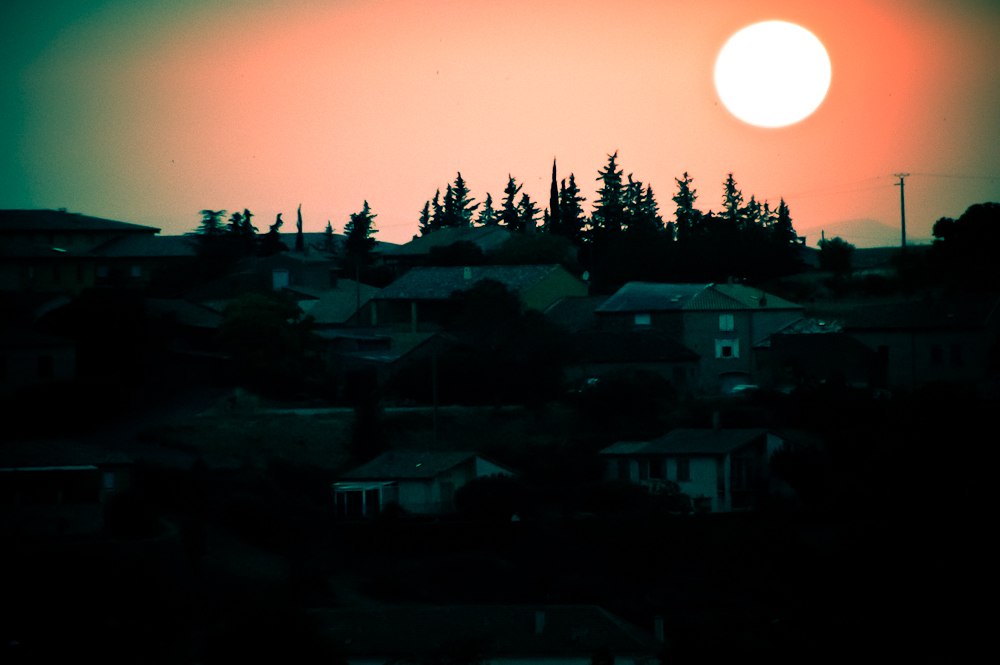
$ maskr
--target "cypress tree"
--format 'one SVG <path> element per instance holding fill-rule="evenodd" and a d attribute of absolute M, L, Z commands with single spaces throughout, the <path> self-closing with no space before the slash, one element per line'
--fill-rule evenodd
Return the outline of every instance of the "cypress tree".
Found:
<path fill-rule="evenodd" d="M 691 187 L 692 179 L 686 171 L 681 179 L 675 179 L 678 186 L 678 192 L 672 199 L 676 205 L 675 215 L 676 223 L 676 237 L 679 242 L 685 242 L 691 239 L 695 233 L 697 221 L 700 216 L 694 207 L 694 203 L 697 199 L 696 190 Z"/>
<path fill-rule="evenodd" d="M 498 219 L 498 223 L 506 226 L 513 231 L 519 230 L 520 218 L 515 198 L 520 191 L 523 185 L 516 185 L 513 177 L 509 175 L 509 181 L 504 191 L 505 197 L 502 204 Z"/>

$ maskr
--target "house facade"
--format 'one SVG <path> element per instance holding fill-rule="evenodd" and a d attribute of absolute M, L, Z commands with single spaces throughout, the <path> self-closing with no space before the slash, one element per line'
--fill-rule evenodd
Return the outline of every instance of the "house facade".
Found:
<path fill-rule="evenodd" d="M 635 482 L 651 488 L 662 482 L 676 482 L 681 492 L 690 496 L 696 512 L 727 512 L 753 509 L 756 496 L 771 489 L 770 457 L 784 445 L 784 438 L 766 429 L 714 429 L 677 429 L 649 442 L 619 442 L 601 451 L 605 461 L 605 479 Z"/>
<path fill-rule="evenodd" d="M 804 307 L 743 284 L 661 284 L 629 282 L 594 311 L 602 320 L 602 328 L 612 330 L 640 329 L 646 327 L 657 328 L 700 356 L 700 387 L 703 392 L 728 394 L 736 385 L 755 383 L 758 379 L 752 351 L 753 347 L 777 331 L 802 317 Z"/>
<path fill-rule="evenodd" d="M 413 452 L 399 451 L 385 453 L 355 469 L 346 473 L 332 485 L 337 516 L 344 518 L 375 517 L 388 505 L 394 503 L 406 511 L 417 514 L 438 514 L 455 512 L 454 497 L 457 490 L 475 478 L 492 475 L 514 475 L 513 471 L 472 452 Z"/>

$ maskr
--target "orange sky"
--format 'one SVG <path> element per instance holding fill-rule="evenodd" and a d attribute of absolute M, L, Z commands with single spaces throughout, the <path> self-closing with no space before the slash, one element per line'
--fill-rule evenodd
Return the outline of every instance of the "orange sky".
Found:
<path fill-rule="evenodd" d="M 693 176 L 701 210 L 720 209 L 723 179 L 731 171 L 747 199 L 787 199 L 796 228 L 814 245 L 822 228 L 862 247 L 898 242 L 899 192 L 893 173 L 910 172 L 906 185 L 908 239 L 929 238 L 934 220 L 958 216 L 972 203 L 1000 200 L 1000 69 L 996 63 L 1000 13 L 991 0 L 794 2 L 737 0 L 577 2 L 546 0 L 495 2 L 324 0 L 50 1 L 18 4 L 1 29 L 5 103 L 0 115 L 0 147 L 4 154 L 0 208 L 56 208 L 161 227 L 168 234 L 195 229 L 201 208 L 251 209 L 261 231 L 280 213 L 291 223 L 301 202 L 307 231 L 321 231 L 330 219 L 338 232 L 367 199 L 377 216 L 378 240 L 403 243 L 416 233 L 420 208 L 461 171 L 477 200 L 500 199 L 509 172 L 543 208 L 547 203 L 552 158 L 557 157 L 560 179 L 574 172 L 591 209 L 598 171 L 616 149 L 625 172 L 652 186 L 666 219 L 673 213 L 674 179 L 686 171 Z M 833 71 L 829 95 L 814 114 L 789 128 L 761 129 L 739 122 L 722 107 L 711 81 L 715 57 L 730 35 L 751 23 L 777 18 L 811 30 L 827 47 Z"/>

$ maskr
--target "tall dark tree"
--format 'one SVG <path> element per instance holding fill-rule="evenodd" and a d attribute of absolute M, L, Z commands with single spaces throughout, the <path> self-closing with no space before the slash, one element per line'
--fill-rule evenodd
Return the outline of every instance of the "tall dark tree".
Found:
<path fill-rule="evenodd" d="M 560 211 L 560 221 L 558 233 L 568 238 L 575 244 L 579 246 L 584 242 L 587 220 L 582 205 L 586 198 L 579 196 L 580 191 L 575 182 L 575 176 L 571 173 L 568 186 L 565 179 L 561 183 L 559 207 Z"/>
<path fill-rule="evenodd" d="M 789 246 L 797 243 L 797 234 L 792 225 L 792 220 L 790 216 L 789 208 L 782 198 L 780 201 L 777 213 L 777 218 L 771 228 L 772 237 L 775 243 L 779 246 Z"/>
<path fill-rule="evenodd" d="M 485 201 L 479 212 L 476 222 L 482 226 L 489 226 L 496 225 L 498 222 L 497 214 L 493 207 L 493 203 L 491 195 L 488 193 Z"/>
<path fill-rule="evenodd" d="M 675 179 L 678 186 L 678 192 L 672 198 L 676 205 L 675 213 L 676 225 L 676 239 L 680 242 L 686 242 L 694 236 L 700 213 L 694 206 L 697 197 L 695 189 L 691 187 L 692 179 L 686 171 L 681 179 Z"/>
<path fill-rule="evenodd" d="M 203 218 L 202 222 L 196 233 L 206 239 L 213 239 L 221 237 L 225 231 L 221 221 L 222 217 L 226 214 L 227 210 L 221 210 L 215 211 L 206 209 L 199 212 Z"/>
<path fill-rule="evenodd" d="M 515 230 L 525 233 L 534 233 L 536 228 L 537 220 L 539 211 L 536 205 L 530 198 L 528 194 L 524 193 L 518 205 L 518 213 L 519 217 L 518 226 Z"/>
<path fill-rule="evenodd" d="M 351 214 L 350 220 L 345 227 L 344 232 L 346 237 L 344 243 L 347 263 L 350 268 L 357 269 L 370 265 L 374 259 L 375 240 L 373 236 L 377 231 L 374 227 L 374 219 L 378 216 L 371 212 L 368 202 L 364 201 L 363 208 L 361 212 Z"/>
<path fill-rule="evenodd" d="M 303 229 L 303 224 L 301 208 L 301 203 L 297 211 L 297 219 L 296 226 L 297 230 L 295 244 L 295 251 L 300 253 L 305 251 Z"/>
<path fill-rule="evenodd" d="M 744 227 L 743 210 L 743 196 L 737 185 L 731 172 L 724 183 L 723 209 L 719 217 L 724 221 L 724 227 L 728 232 L 739 231 Z"/>
<path fill-rule="evenodd" d="M 466 227 L 472 225 L 472 216 L 474 212 L 481 204 L 473 203 L 474 199 L 469 196 L 470 191 L 460 172 L 458 172 L 452 191 L 454 199 L 453 202 L 453 216 L 451 225 Z"/>
<path fill-rule="evenodd" d="M 625 191 L 622 181 L 623 171 L 617 167 L 617 150 L 613 155 L 609 155 L 609 161 L 605 168 L 600 171 L 597 180 L 603 184 L 598 191 L 594 209 L 591 216 L 593 229 L 595 236 L 614 236 L 621 232 L 625 223 L 624 195 Z"/>
<path fill-rule="evenodd" d="M 457 226 L 457 215 L 455 205 L 454 191 L 451 184 L 447 184 L 446 191 L 443 202 L 443 214 L 439 226 L 441 228 Z"/>
<path fill-rule="evenodd" d="M 430 201 L 427 201 L 421 211 L 418 226 L 421 235 L 425 235 L 433 230 L 431 213 L 430 210 Z"/>
<path fill-rule="evenodd" d="M 517 185 L 515 179 L 509 175 L 509 180 L 504 192 L 505 196 L 502 202 L 498 218 L 498 223 L 506 226 L 512 230 L 517 230 L 520 223 L 520 216 L 517 205 L 516 196 L 524 185 Z"/>
<path fill-rule="evenodd" d="M 849 275 L 852 269 L 852 257 L 856 247 L 836 236 L 832 239 L 824 239 L 819 242 L 819 261 L 821 269 L 831 271 L 834 277 L 839 279 Z"/>
<path fill-rule="evenodd" d="M 289 247 L 281 240 L 280 233 L 280 229 L 283 224 L 281 217 L 282 213 L 278 213 L 275 222 L 270 226 L 268 231 L 261 239 L 258 255 L 262 257 L 266 257 L 281 252 L 287 252 Z"/>
<path fill-rule="evenodd" d="M 549 218 L 545 226 L 547 232 L 553 232 L 558 234 L 562 234 L 562 225 L 559 192 L 557 178 L 556 161 L 554 157 L 552 172 L 552 177 L 550 189 Z"/>
<path fill-rule="evenodd" d="M 323 250 L 325 254 L 332 255 L 336 253 L 336 241 L 332 224 L 328 219 L 328 224 L 324 232 L 323 245 Z"/>

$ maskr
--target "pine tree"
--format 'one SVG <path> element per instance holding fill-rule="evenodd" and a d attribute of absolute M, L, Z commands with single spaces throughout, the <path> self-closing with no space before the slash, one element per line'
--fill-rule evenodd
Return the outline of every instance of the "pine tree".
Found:
<path fill-rule="evenodd" d="M 375 240 L 373 236 L 377 231 L 374 227 L 374 219 L 378 216 L 371 212 L 368 202 L 364 201 L 362 212 L 351 214 L 350 220 L 344 228 L 345 239 L 344 243 L 347 261 L 350 268 L 358 268 L 370 265 L 374 257 Z"/>
<path fill-rule="evenodd" d="M 446 192 L 444 197 L 443 216 L 440 223 L 439 228 L 443 228 L 456 226 L 457 215 L 455 207 L 455 201 L 454 190 L 450 184 L 446 187 Z"/>
<path fill-rule="evenodd" d="M 443 227 L 444 221 L 444 211 L 439 201 L 440 195 L 440 190 L 437 189 L 434 197 L 431 202 L 431 207 L 432 211 L 430 219 L 430 224 L 428 232 L 436 230 Z"/>
<path fill-rule="evenodd" d="M 421 235 L 425 235 L 433 230 L 432 219 L 430 209 L 430 201 L 426 201 L 419 219 L 419 229 Z"/>
<path fill-rule="evenodd" d="M 479 207 L 479 203 L 473 204 L 474 199 L 468 196 L 470 191 L 462 177 L 460 172 L 458 172 L 452 192 L 453 194 L 453 205 L 454 215 L 451 225 L 467 227 L 472 225 L 472 216 L 474 211 Z"/>
<path fill-rule="evenodd" d="M 789 208 L 782 198 L 780 201 L 777 213 L 777 219 L 772 227 L 772 239 L 780 246 L 793 245 L 797 243 L 797 235 L 792 225 L 792 220 L 790 216 Z"/>
<path fill-rule="evenodd" d="M 539 212 L 537 207 L 531 200 L 528 194 L 524 193 L 518 205 L 518 214 L 519 218 L 517 230 L 526 233 L 534 233 Z"/>
<path fill-rule="evenodd" d="M 488 193 L 485 201 L 476 221 L 478 225 L 487 226 L 497 225 L 498 221 L 496 213 L 493 208 L 493 203 L 491 195 Z"/>
<path fill-rule="evenodd" d="M 664 229 L 664 222 L 659 212 L 659 206 L 656 201 L 655 196 L 651 187 L 647 185 L 646 191 L 642 196 L 640 207 L 641 215 L 644 221 L 644 226 L 653 231 L 660 231 Z"/>
<path fill-rule="evenodd" d="M 609 161 L 604 170 L 600 171 L 597 180 L 602 182 L 602 186 L 598 193 L 598 198 L 591 216 L 594 233 L 599 236 L 614 236 L 621 232 L 625 222 L 624 197 L 625 192 L 622 182 L 623 170 L 616 168 L 617 151 L 609 157 Z"/>
<path fill-rule="evenodd" d="M 509 175 L 509 180 L 504 192 L 505 195 L 498 218 L 498 223 L 506 226 L 511 230 L 518 230 L 520 221 L 520 217 L 516 202 L 516 196 L 524 185 L 516 185 L 513 177 Z"/>
<path fill-rule="evenodd" d="M 281 240 L 280 233 L 280 228 L 283 224 L 281 217 L 282 213 L 278 213 L 275 221 L 269 228 L 268 232 L 262 237 L 258 253 L 259 256 L 266 257 L 281 252 L 287 252 L 289 247 Z"/>
<path fill-rule="evenodd" d="M 580 191 L 575 182 L 575 177 L 572 173 L 569 178 L 569 186 L 564 179 L 561 184 L 559 205 L 560 209 L 560 234 L 568 238 L 578 246 L 582 245 L 584 241 L 587 222 L 586 217 L 581 204 L 587 199 L 578 195 Z"/>
<path fill-rule="evenodd" d="M 723 209 L 721 215 L 721 219 L 725 221 L 725 227 L 730 231 L 739 230 L 743 228 L 742 212 L 743 196 L 737 187 L 732 173 L 729 173 L 724 185 Z"/>
<path fill-rule="evenodd" d="M 562 227 L 559 192 L 557 180 L 556 161 L 554 157 L 552 172 L 552 177 L 550 189 L 550 198 L 549 207 L 547 210 L 547 220 L 544 225 L 546 232 L 559 234 L 563 234 Z"/>
<path fill-rule="evenodd" d="M 202 222 L 196 233 L 204 238 L 213 239 L 221 237 L 224 232 L 221 222 L 221 218 L 226 214 L 226 210 L 213 211 L 208 209 L 199 211 L 203 218 Z"/>
<path fill-rule="evenodd" d="M 675 179 L 678 186 L 678 193 L 672 199 L 676 205 L 675 215 L 676 223 L 676 237 L 679 242 L 685 242 L 691 239 L 695 234 L 696 227 L 700 214 L 694 207 L 694 203 L 697 199 L 696 190 L 691 187 L 692 179 L 686 171 L 681 179 Z"/>
<path fill-rule="evenodd" d="M 336 245 L 334 231 L 331 223 L 328 219 L 328 224 L 324 232 L 323 245 L 323 252 L 332 255 L 336 253 Z"/>

